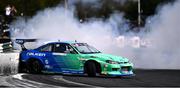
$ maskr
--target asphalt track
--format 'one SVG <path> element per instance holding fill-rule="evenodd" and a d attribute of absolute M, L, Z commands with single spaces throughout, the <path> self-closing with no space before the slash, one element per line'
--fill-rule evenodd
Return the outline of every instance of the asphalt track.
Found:
<path fill-rule="evenodd" d="M 180 87 L 180 70 L 136 70 L 134 71 L 136 75 L 133 77 L 91 77 L 83 76 L 69 75 L 51 74 L 39 74 L 41 75 L 28 74 L 22 75 L 23 79 L 30 80 L 34 82 L 42 83 L 48 85 L 58 86 L 63 87 L 100 87 Z"/>

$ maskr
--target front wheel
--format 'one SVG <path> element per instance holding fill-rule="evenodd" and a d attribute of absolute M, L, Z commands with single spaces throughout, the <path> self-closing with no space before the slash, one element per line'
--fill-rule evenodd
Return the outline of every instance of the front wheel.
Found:
<path fill-rule="evenodd" d="M 88 76 L 92 77 L 96 76 L 96 66 L 94 62 L 88 62 L 86 66 L 86 71 L 88 75 Z"/>
<path fill-rule="evenodd" d="M 29 64 L 29 72 L 34 74 L 38 74 L 42 72 L 42 67 L 41 63 L 37 60 L 33 60 L 35 61 L 30 61 Z"/>

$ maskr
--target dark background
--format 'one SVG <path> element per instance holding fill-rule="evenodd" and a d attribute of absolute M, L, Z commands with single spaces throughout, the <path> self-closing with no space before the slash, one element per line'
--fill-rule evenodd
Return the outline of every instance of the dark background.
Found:
<path fill-rule="evenodd" d="M 119 0 L 99 0 L 98 3 L 102 4 L 98 8 L 94 7 L 94 3 L 90 4 L 84 4 L 79 0 L 79 2 L 75 3 L 76 13 L 76 14 L 78 18 L 83 20 L 86 21 L 86 19 L 93 17 L 106 19 L 107 18 L 115 11 L 124 12 L 125 14 L 125 18 L 129 20 L 133 25 L 137 26 L 138 13 L 137 2 L 133 0 L 125 0 L 127 1 L 123 4 L 119 2 L 117 1 Z M 15 6 L 18 12 L 17 12 L 16 16 L 20 16 L 21 13 L 23 13 L 25 17 L 26 16 L 31 17 L 37 13 L 37 11 L 42 10 L 49 7 L 54 7 L 60 4 L 64 5 L 64 1 L 66 0 L 0 0 L 0 15 L 3 15 L 4 13 L 5 8 L 8 4 L 13 5 Z M 147 17 L 152 15 L 156 13 L 156 9 L 157 7 L 167 3 L 169 2 L 173 2 L 176 0 L 141 0 L 141 6 L 142 22 L 141 26 L 143 26 Z"/>

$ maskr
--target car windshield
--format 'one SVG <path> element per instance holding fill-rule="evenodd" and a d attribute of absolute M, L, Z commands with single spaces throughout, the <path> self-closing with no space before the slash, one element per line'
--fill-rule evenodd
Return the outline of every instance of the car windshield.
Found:
<path fill-rule="evenodd" d="M 99 51 L 95 48 L 91 46 L 87 45 L 89 44 L 83 43 L 75 43 L 71 45 L 80 52 L 80 53 L 85 54 L 100 53 L 100 51 Z"/>

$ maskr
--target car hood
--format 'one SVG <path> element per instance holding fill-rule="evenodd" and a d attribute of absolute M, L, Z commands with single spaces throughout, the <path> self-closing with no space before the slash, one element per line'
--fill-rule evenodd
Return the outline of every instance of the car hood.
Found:
<path fill-rule="evenodd" d="M 119 56 L 112 55 L 108 54 L 99 53 L 97 54 L 88 54 L 82 55 L 85 57 L 83 58 L 88 58 L 97 59 L 103 61 L 110 60 L 120 62 L 126 62 L 130 61 L 126 58 Z"/>

